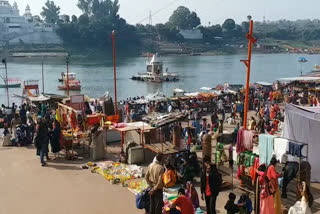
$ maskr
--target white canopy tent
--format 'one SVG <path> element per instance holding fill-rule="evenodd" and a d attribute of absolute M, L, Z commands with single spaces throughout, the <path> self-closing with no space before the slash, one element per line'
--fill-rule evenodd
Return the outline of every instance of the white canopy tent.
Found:
<path fill-rule="evenodd" d="M 308 144 L 308 160 L 311 166 L 311 182 L 320 182 L 320 166 L 319 162 L 320 144 L 319 140 L 320 138 L 320 108 L 316 107 L 315 108 L 309 107 L 305 107 L 297 106 L 290 104 L 286 104 L 285 109 L 285 120 L 284 124 L 283 137 L 289 139 L 307 144 Z"/>
<path fill-rule="evenodd" d="M 320 77 L 303 76 L 302 76 L 298 77 L 294 77 L 282 78 L 278 80 L 281 82 L 289 82 L 298 81 L 313 82 L 320 81 Z"/>

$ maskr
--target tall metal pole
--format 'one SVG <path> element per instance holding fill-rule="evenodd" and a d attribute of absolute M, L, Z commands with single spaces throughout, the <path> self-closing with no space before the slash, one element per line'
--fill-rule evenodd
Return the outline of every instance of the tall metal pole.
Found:
<path fill-rule="evenodd" d="M 44 94 L 44 61 L 42 57 L 42 94 Z"/>
<path fill-rule="evenodd" d="M 69 98 L 69 54 L 66 59 L 67 69 L 66 85 L 67 91 L 67 95 Z"/>
<path fill-rule="evenodd" d="M 7 64 L 7 63 L 6 59 L 2 59 L 2 62 L 5 66 L 6 77 L 5 78 L 6 91 L 7 95 L 7 106 L 9 107 L 10 104 L 9 99 L 9 94 L 8 79 Z"/>
<path fill-rule="evenodd" d="M 250 75 L 251 67 L 251 61 L 252 45 L 258 40 L 253 37 L 253 20 L 250 20 L 250 25 L 249 32 L 246 36 L 249 41 L 248 46 L 248 59 L 246 60 L 241 60 L 247 67 L 246 85 L 245 92 L 245 99 L 244 114 L 244 118 L 243 125 L 244 129 L 247 129 L 247 116 L 248 110 L 249 92 Z"/>
<path fill-rule="evenodd" d="M 115 112 L 116 116 L 118 114 L 117 103 L 117 84 L 116 69 L 116 62 L 115 47 L 115 32 L 113 29 L 112 33 L 112 37 L 113 51 L 113 59 L 114 75 L 114 87 L 115 103 Z"/>

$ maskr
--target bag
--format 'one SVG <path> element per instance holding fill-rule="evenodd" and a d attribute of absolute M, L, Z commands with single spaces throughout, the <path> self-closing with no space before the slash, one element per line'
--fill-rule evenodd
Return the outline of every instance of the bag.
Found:
<path fill-rule="evenodd" d="M 165 187 L 169 188 L 175 186 L 176 182 L 176 173 L 174 171 L 170 170 L 168 171 L 166 171 L 163 175 L 163 182 Z"/>
<path fill-rule="evenodd" d="M 267 198 L 269 196 L 269 192 L 267 183 L 266 183 L 263 185 L 262 186 L 260 194 L 260 197 L 263 198 Z"/>
<path fill-rule="evenodd" d="M 266 183 L 268 183 L 269 193 L 270 195 L 274 195 L 275 194 L 277 189 L 277 185 L 274 179 L 273 179 L 268 182 Z"/>
<path fill-rule="evenodd" d="M 137 209 L 148 209 L 150 205 L 150 200 L 149 193 L 150 189 L 149 188 L 140 193 L 136 195 L 136 205 Z"/>

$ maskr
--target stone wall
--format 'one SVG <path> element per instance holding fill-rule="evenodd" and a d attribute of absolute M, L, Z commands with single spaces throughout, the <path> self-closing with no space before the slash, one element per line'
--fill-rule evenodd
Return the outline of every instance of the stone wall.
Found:
<path fill-rule="evenodd" d="M 41 45 L 47 44 L 48 45 L 62 45 L 62 43 L 63 43 L 61 39 L 56 33 L 52 32 L 34 32 L 32 33 L 17 37 L 13 39 L 9 40 L 9 44 L 12 45 L 28 44 Z"/>

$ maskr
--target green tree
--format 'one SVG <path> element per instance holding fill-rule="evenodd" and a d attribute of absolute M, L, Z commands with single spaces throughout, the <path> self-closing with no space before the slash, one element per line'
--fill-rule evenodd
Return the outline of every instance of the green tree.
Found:
<path fill-rule="evenodd" d="M 78 19 L 76 15 L 72 15 L 71 22 L 73 23 L 77 23 L 78 21 Z"/>
<path fill-rule="evenodd" d="M 60 7 L 56 5 L 55 5 L 54 1 L 51 1 L 47 0 L 44 7 L 42 7 L 42 9 L 41 16 L 44 17 L 46 23 L 52 23 L 54 24 L 58 22 L 59 18 L 60 11 Z"/>
<path fill-rule="evenodd" d="M 229 32 L 235 29 L 236 25 L 234 20 L 232 19 L 226 19 L 222 26 L 222 28 Z"/>
<path fill-rule="evenodd" d="M 201 24 L 201 20 L 200 19 L 195 12 L 192 12 L 187 8 L 183 6 L 181 6 L 177 8 L 170 17 L 169 20 L 172 24 L 180 29 L 192 29 L 200 25 Z"/>

